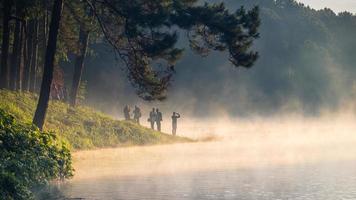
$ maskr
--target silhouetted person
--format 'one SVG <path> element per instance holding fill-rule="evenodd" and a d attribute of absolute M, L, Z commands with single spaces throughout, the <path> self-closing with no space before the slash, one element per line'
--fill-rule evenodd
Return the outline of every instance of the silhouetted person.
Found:
<path fill-rule="evenodd" d="M 149 121 L 151 125 L 151 129 L 155 130 L 154 129 L 154 124 L 156 120 L 156 115 L 155 108 L 153 108 L 151 112 L 150 111 L 148 120 Z"/>
<path fill-rule="evenodd" d="M 156 118 L 157 130 L 160 131 L 161 131 L 161 125 L 162 117 L 162 113 L 158 110 L 160 109 L 156 109 Z"/>
<path fill-rule="evenodd" d="M 130 120 L 130 111 L 131 111 L 129 106 L 127 104 L 124 108 L 123 112 L 124 112 L 125 121 L 126 120 Z"/>
<path fill-rule="evenodd" d="M 137 124 L 140 124 L 141 111 L 139 107 L 137 106 L 135 106 L 135 108 L 133 112 L 134 116 L 134 119 Z"/>
<path fill-rule="evenodd" d="M 176 135 L 177 125 L 177 119 L 180 118 L 180 114 L 175 112 L 173 112 L 172 119 L 172 135 L 176 136 L 174 135 Z"/>

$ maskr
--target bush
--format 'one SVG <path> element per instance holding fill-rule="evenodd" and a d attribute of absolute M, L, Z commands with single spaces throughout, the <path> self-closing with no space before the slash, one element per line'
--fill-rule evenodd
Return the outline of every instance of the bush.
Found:
<path fill-rule="evenodd" d="M 32 196 L 30 190 L 33 186 L 44 184 L 51 180 L 58 179 L 70 178 L 73 173 L 71 156 L 70 152 L 64 143 L 59 141 L 54 133 L 42 132 L 39 129 L 32 125 L 26 124 L 22 124 L 16 121 L 14 117 L 5 112 L 4 110 L 0 109 L 0 197 L 4 197 L 4 200 L 30 199 Z"/>

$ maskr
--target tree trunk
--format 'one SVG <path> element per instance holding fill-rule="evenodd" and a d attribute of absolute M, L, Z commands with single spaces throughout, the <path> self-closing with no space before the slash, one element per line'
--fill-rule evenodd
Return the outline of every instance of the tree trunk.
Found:
<path fill-rule="evenodd" d="M 41 20 L 39 21 L 38 38 L 38 55 L 37 60 L 38 58 L 37 72 L 40 72 L 39 76 L 34 77 L 36 78 L 35 82 L 38 83 L 40 83 L 42 78 L 44 64 L 46 55 L 46 51 L 48 38 L 48 22 L 49 14 L 48 10 L 47 1 L 44 1 L 43 8 L 43 16 Z M 35 90 L 36 92 L 38 89 L 36 85 Z"/>
<path fill-rule="evenodd" d="M 17 86 L 16 87 L 17 79 L 18 68 L 20 49 L 20 43 L 21 33 L 20 35 L 21 27 L 21 22 L 18 20 L 16 20 L 15 25 L 14 36 L 13 51 L 11 57 L 11 61 L 10 80 L 10 89 L 15 90 L 16 90 Z"/>
<path fill-rule="evenodd" d="M 27 56 L 26 53 L 25 29 L 26 25 L 26 21 L 25 21 L 23 22 L 22 22 L 21 26 L 19 46 L 19 51 L 17 65 L 17 72 L 16 85 L 16 89 L 19 91 L 23 90 L 22 89 L 22 81 L 24 69 L 24 61 L 25 61 Z"/>
<path fill-rule="evenodd" d="M 74 71 L 72 82 L 72 86 L 70 96 L 70 105 L 74 107 L 76 106 L 77 99 L 77 95 L 81 80 L 82 73 L 84 66 L 84 61 L 86 54 L 88 45 L 89 37 L 89 31 L 85 30 L 81 26 L 79 36 L 79 53 L 76 57 Z"/>
<path fill-rule="evenodd" d="M 24 41 L 25 45 L 24 50 L 24 70 L 22 82 L 22 89 L 25 91 L 29 91 L 30 80 L 31 66 L 32 61 L 33 57 L 33 52 L 32 54 L 33 48 L 33 41 L 35 21 L 34 20 L 30 20 L 26 29 L 27 30 L 25 36 Z"/>
<path fill-rule="evenodd" d="M 12 1 L 13 0 L 5 0 L 3 3 L 3 24 L 2 43 L 1 52 L 2 52 L 1 56 L 1 60 L 0 85 L 0 89 L 9 88 L 9 66 L 8 64 L 9 46 L 10 32 L 9 23 L 11 15 Z"/>
<path fill-rule="evenodd" d="M 54 65 L 57 43 L 57 39 L 59 28 L 63 6 L 63 0 L 55 0 L 53 6 L 51 22 L 49 32 L 48 44 L 47 45 L 45 61 L 44 70 L 42 80 L 41 87 L 38 104 L 36 110 L 34 117 L 33 122 L 36 125 L 42 130 L 44 123 L 47 111 L 50 94 L 51 86 L 53 78 Z"/>
<path fill-rule="evenodd" d="M 30 67 L 29 86 L 29 91 L 31 92 L 35 92 L 36 90 L 36 79 L 38 60 L 38 27 L 39 25 L 38 20 L 35 20 L 34 24 L 33 37 L 32 41 L 31 62 Z"/>

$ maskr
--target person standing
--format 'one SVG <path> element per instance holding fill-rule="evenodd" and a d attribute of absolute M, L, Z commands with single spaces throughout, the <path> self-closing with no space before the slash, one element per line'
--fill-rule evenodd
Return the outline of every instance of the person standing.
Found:
<path fill-rule="evenodd" d="M 172 135 L 176 136 L 174 135 L 176 135 L 177 125 L 177 119 L 180 118 L 180 114 L 175 112 L 173 112 L 172 119 Z"/>
<path fill-rule="evenodd" d="M 133 110 L 134 118 L 135 122 L 138 124 L 140 124 L 141 111 L 139 107 L 136 105 L 134 111 Z"/>
<path fill-rule="evenodd" d="M 124 112 L 125 121 L 126 120 L 130 120 L 130 111 L 131 111 L 129 106 L 127 104 L 124 108 L 123 112 Z"/>
<path fill-rule="evenodd" d="M 151 112 L 150 111 L 148 120 L 149 121 L 151 125 L 151 129 L 155 130 L 154 129 L 154 124 L 156 120 L 156 115 L 155 108 L 153 108 Z"/>
<path fill-rule="evenodd" d="M 160 131 L 161 131 L 161 124 L 162 118 L 162 114 L 157 107 L 156 112 L 156 118 L 157 130 Z"/>

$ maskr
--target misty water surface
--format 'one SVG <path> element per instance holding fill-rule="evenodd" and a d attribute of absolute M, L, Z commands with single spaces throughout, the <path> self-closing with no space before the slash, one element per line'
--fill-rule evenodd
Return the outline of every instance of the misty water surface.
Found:
<path fill-rule="evenodd" d="M 260 134 L 242 133 L 213 142 L 209 142 L 111 149 L 78 152 L 74 154 L 76 174 L 73 179 L 64 183 L 54 183 L 50 189 L 51 198 L 63 199 L 63 195 L 68 199 L 109 200 L 119 200 L 150 199 L 154 200 L 167 199 L 171 200 L 226 199 L 267 200 L 284 199 L 303 200 L 307 199 L 320 200 L 356 199 L 356 137 L 353 133 L 353 126 L 338 127 L 337 123 L 328 125 L 323 121 L 324 127 L 318 127 L 317 123 L 311 123 L 306 127 L 299 126 L 294 127 L 289 124 L 282 124 L 270 127 L 266 132 Z"/>

